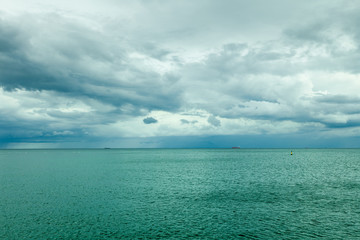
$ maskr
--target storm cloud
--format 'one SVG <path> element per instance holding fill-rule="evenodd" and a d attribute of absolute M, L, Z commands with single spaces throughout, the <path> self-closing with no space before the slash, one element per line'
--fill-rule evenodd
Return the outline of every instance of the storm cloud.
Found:
<path fill-rule="evenodd" d="M 146 124 L 151 124 L 156 123 L 159 121 L 152 117 L 148 117 L 144 119 L 143 118 L 143 122 Z"/>
<path fill-rule="evenodd" d="M 75 142 L 82 147 L 112 143 L 112 147 L 145 147 L 140 143 L 148 142 L 133 139 L 177 137 L 188 140 L 191 136 L 202 140 L 204 136 L 220 136 L 253 136 L 260 140 L 262 135 L 267 142 L 279 135 L 299 139 L 312 131 L 331 145 L 329 139 L 355 139 L 360 133 L 360 77 L 359 72 L 360 4 L 349 1 L 339 1 L 293 2 L 277 0 L 270 3 L 265 1 L 183 1 L 179 2 L 169 1 L 80 1 L 72 3 L 64 1 L 40 2 L 16 0 L 3 4 L 0 14 L 0 140 L 1 147 L 42 146 L 68 146 Z M 160 144 L 152 142 L 149 147 L 167 147 Z"/>

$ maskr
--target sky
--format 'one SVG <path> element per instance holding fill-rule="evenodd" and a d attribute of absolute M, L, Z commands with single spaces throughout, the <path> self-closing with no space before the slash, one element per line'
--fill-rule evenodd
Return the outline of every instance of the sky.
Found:
<path fill-rule="evenodd" d="M 195 148 L 240 146 L 245 148 L 348 147 L 360 147 L 360 1 L 318 0 L 291 1 L 285 0 L 226 0 L 222 1 L 200 0 L 80 0 L 76 1 L 58 0 L 0 0 L 0 148 L 70 148 L 74 147 L 95 148 L 111 147 L 128 148 Z"/>

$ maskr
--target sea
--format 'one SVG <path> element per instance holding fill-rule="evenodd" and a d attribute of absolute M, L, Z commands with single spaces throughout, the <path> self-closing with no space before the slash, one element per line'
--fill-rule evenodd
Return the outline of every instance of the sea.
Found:
<path fill-rule="evenodd" d="M 360 149 L 57 149 L 27 150 L 0 150 L 0 239 L 311 239 L 315 238 L 330 239 L 360 239 Z"/>

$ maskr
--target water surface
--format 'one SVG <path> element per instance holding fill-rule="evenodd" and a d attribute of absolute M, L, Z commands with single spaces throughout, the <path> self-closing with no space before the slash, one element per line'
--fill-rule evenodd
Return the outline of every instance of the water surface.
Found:
<path fill-rule="evenodd" d="M 122 149 L 98 150 L 70 149 L 68 150 L 0 150 L 0 239 L 155 239 L 162 238 L 185 239 L 298 239 L 322 237 L 332 239 L 349 239 L 360 238 L 360 149 L 293 149 L 293 155 L 286 149 Z"/>

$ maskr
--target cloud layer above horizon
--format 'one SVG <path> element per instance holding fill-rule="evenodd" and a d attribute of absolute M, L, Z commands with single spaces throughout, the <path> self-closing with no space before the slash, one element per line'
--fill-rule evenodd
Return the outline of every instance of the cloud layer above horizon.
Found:
<path fill-rule="evenodd" d="M 271 136 L 293 136 L 306 142 L 309 137 L 315 135 L 320 139 L 352 138 L 360 136 L 360 28 L 360 4 L 355 1 L 259 1 L 231 0 L 221 1 L 167 1 L 163 0 L 137 1 L 50 1 L 33 1 L 15 0 L 1 3 L 0 24 L 0 147 L 93 147 L 101 144 L 113 147 L 167 147 L 166 143 L 153 140 L 163 137 L 178 137 L 188 142 L 188 137 L 225 136 L 264 136 L 271 142 Z M 189 146 L 183 143 L 178 146 Z M 204 143 L 197 146 L 208 146 Z"/>

